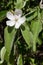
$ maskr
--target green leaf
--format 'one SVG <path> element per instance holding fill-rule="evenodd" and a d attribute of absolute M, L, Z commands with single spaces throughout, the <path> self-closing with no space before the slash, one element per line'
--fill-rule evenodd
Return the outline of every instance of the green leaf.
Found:
<path fill-rule="evenodd" d="M 20 54 L 17 60 L 17 65 L 23 65 L 22 55 Z"/>
<path fill-rule="evenodd" d="M 42 44 L 42 40 L 39 38 L 37 38 L 37 42 L 40 46 Z"/>
<path fill-rule="evenodd" d="M 12 1 L 10 0 L 6 6 L 7 7 L 12 4 Z"/>
<path fill-rule="evenodd" d="M 0 21 L 2 21 L 6 16 L 7 10 L 3 11 L 1 11 L 0 14 Z"/>
<path fill-rule="evenodd" d="M 8 62 L 8 64 L 6 65 L 13 65 Z"/>
<path fill-rule="evenodd" d="M 41 21 L 43 25 L 43 9 L 41 12 Z"/>
<path fill-rule="evenodd" d="M 37 21 L 33 21 L 31 25 L 31 29 L 33 33 L 34 37 L 34 40 L 36 44 L 36 40 L 38 36 L 42 29 L 42 25 L 41 22 L 40 22 L 36 20 Z"/>
<path fill-rule="evenodd" d="M 31 21 L 32 20 L 36 17 L 37 17 L 37 11 L 35 12 L 30 16 L 26 18 L 27 21 Z"/>
<path fill-rule="evenodd" d="M 6 51 L 5 47 L 3 47 L 0 52 L 0 57 L 1 59 L 0 64 L 4 62 L 4 58 Z"/>
<path fill-rule="evenodd" d="M 36 65 L 35 60 L 36 59 L 30 58 L 31 61 L 30 62 L 31 65 Z"/>
<path fill-rule="evenodd" d="M 23 31 L 21 28 L 21 30 L 23 37 L 25 40 L 29 48 L 32 44 L 31 45 L 32 41 L 33 36 L 30 30 L 29 29 L 28 25 L 25 25 L 25 29 Z"/>
<path fill-rule="evenodd" d="M 40 21 L 36 20 L 37 21 L 33 21 L 31 24 L 31 29 L 33 33 L 33 50 L 35 51 L 36 50 L 36 46 L 37 38 L 42 29 L 42 25 Z"/>
<path fill-rule="evenodd" d="M 26 1 L 21 0 L 17 0 L 17 2 L 15 4 L 15 8 L 16 8 L 20 9 L 24 7 L 26 3 Z"/>
<path fill-rule="evenodd" d="M 14 28 L 10 27 L 6 27 L 5 30 L 4 34 L 5 44 L 6 52 L 7 50 L 5 58 L 7 57 L 7 59 L 6 59 L 8 62 L 9 55 L 10 55 L 13 44 L 15 36 L 16 30 Z"/>

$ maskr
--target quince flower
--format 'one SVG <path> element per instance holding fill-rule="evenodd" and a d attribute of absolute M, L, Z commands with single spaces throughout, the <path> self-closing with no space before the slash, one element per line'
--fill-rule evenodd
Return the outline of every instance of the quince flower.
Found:
<path fill-rule="evenodd" d="M 9 12 L 11 11 L 7 12 L 7 18 L 10 20 L 6 21 L 7 26 L 11 26 L 9 27 L 15 26 L 16 29 L 18 29 L 21 25 L 22 24 L 24 23 L 26 19 L 24 15 L 22 18 L 22 11 L 20 9 L 16 9 L 15 12 Z"/>

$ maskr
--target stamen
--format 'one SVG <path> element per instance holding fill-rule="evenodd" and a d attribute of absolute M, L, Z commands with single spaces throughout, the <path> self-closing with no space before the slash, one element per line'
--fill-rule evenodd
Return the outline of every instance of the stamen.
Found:
<path fill-rule="evenodd" d="M 12 10 L 11 11 L 11 12 L 14 16 L 14 11 Z"/>

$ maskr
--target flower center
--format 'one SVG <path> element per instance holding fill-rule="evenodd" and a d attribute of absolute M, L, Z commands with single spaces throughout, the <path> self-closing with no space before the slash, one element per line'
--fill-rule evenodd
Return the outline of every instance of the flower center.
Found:
<path fill-rule="evenodd" d="M 16 17 L 15 19 L 16 23 L 18 20 Z"/>
<path fill-rule="evenodd" d="M 19 16 L 15 15 L 15 21 L 17 22 L 19 18 L 17 17 Z"/>

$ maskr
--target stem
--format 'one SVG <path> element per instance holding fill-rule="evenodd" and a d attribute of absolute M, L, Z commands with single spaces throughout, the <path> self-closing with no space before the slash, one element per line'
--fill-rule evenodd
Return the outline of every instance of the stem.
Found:
<path fill-rule="evenodd" d="M 33 42 L 33 52 L 36 52 L 36 44 L 37 43 Z"/>
<path fill-rule="evenodd" d="M 25 16 L 29 15 L 36 11 L 37 9 L 34 10 L 24 15 Z"/>

